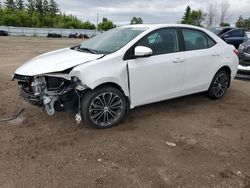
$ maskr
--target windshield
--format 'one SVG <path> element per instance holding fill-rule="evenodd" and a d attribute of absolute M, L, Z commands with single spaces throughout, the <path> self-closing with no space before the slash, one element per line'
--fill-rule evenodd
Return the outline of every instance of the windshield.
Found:
<path fill-rule="evenodd" d="M 80 49 L 89 49 L 96 52 L 97 53 L 103 54 L 107 54 L 112 53 L 120 49 L 137 36 L 146 30 L 148 28 L 144 28 L 132 27 L 130 28 L 116 28 L 103 33 L 96 36 L 90 39 L 85 41 L 80 45 Z"/>

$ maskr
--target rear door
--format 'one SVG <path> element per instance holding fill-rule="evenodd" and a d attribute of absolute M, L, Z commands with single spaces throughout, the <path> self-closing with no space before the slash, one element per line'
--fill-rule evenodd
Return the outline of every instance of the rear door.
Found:
<path fill-rule="evenodd" d="M 190 94 L 206 90 L 210 84 L 213 77 L 216 72 L 218 66 L 217 65 L 221 59 L 221 50 L 213 39 L 211 38 L 205 33 L 199 30 L 192 29 L 188 29 L 182 28 L 183 37 L 183 41 L 185 48 L 184 74 L 184 82 L 183 91 L 182 95 Z"/>

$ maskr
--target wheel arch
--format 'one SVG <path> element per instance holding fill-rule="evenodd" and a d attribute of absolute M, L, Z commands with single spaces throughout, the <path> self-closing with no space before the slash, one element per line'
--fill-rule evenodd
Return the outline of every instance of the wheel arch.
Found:
<path fill-rule="evenodd" d="M 225 65 L 223 66 L 216 72 L 214 76 L 219 72 L 221 71 L 225 71 L 229 74 L 230 78 L 231 81 L 231 79 L 231 75 L 232 71 L 229 66 Z M 229 88 L 231 83 L 231 82 L 230 80 L 229 84 Z"/>
<path fill-rule="evenodd" d="M 118 89 L 122 92 L 125 97 L 127 104 L 127 110 L 129 109 L 130 105 L 130 100 L 129 93 L 125 91 L 124 90 L 121 85 L 117 84 L 119 83 L 111 82 L 102 82 L 104 83 L 100 83 L 96 85 L 91 88 L 88 89 L 93 90 L 103 87 L 110 87 L 110 86 Z"/>
<path fill-rule="evenodd" d="M 225 70 L 230 76 L 231 78 L 231 72 L 232 72 L 229 66 L 226 65 L 222 67 L 216 72 L 218 73 L 220 71 Z"/>

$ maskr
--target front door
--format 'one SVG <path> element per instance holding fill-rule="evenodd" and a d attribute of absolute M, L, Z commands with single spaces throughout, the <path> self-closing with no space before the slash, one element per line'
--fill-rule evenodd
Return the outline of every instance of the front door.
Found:
<path fill-rule="evenodd" d="M 146 36 L 139 41 L 135 46 L 145 46 L 151 48 L 153 52 L 153 55 L 149 57 L 136 58 L 132 58 L 128 60 L 129 81 L 130 87 L 131 105 L 132 107 L 150 103 L 167 99 L 172 98 L 179 96 L 183 85 L 184 61 L 184 52 L 180 52 L 180 49 L 178 39 L 178 35 L 176 29 L 172 28 L 163 29 L 157 30 Z"/>

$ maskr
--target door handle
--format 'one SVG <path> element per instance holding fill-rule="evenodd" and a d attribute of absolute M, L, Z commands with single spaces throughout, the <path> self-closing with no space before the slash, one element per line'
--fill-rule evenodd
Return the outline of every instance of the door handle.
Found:
<path fill-rule="evenodd" d="M 186 59 L 182 58 L 177 58 L 173 60 L 173 63 L 180 63 L 184 61 Z"/>

